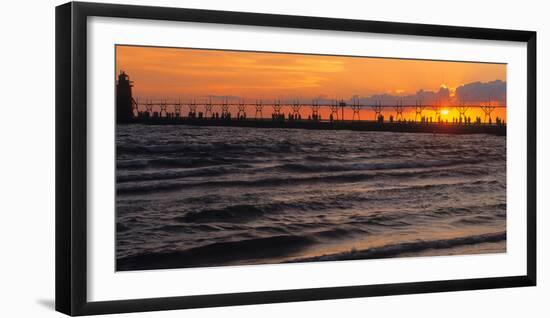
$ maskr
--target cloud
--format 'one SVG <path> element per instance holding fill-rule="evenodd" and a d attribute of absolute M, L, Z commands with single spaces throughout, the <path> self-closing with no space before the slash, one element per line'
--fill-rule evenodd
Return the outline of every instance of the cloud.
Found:
<path fill-rule="evenodd" d="M 348 99 L 343 101 L 349 103 L 353 103 L 354 100 L 361 104 L 373 105 L 377 103 L 386 106 L 395 106 L 400 100 L 405 105 L 413 105 L 419 102 L 425 105 L 429 104 L 444 103 L 449 103 L 452 99 L 450 90 L 446 87 L 441 87 L 436 91 L 430 91 L 421 89 L 414 94 L 404 95 L 398 95 L 387 93 L 368 96 L 353 95 Z M 330 101 L 332 100 L 320 98 L 320 102 L 324 104 L 332 102 Z"/>
<path fill-rule="evenodd" d="M 376 94 L 368 96 L 353 95 L 344 102 L 351 103 L 355 100 L 362 104 L 374 104 L 378 102 L 382 105 L 391 106 L 396 105 L 397 101 L 402 101 L 406 105 L 413 105 L 419 102 L 425 105 L 459 103 L 463 98 L 466 102 L 477 103 L 481 103 L 489 100 L 500 103 L 505 104 L 506 100 L 506 82 L 499 80 L 488 82 L 474 82 L 465 84 L 457 87 L 454 95 L 449 88 L 442 86 L 437 91 L 423 90 L 425 89 L 418 90 L 415 94 L 401 95 L 387 93 L 383 94 Z M 330 99 L 319 98 L 322 103 L 331 103 Z"/>
<path fill-rule="evenodd" d="M 456 88 L 456 95 L 459 100 L 463 100 L 467 102 L 479 103 L 482 102 L 490 101 L 502 103 L 506 103 L 506 82 L 499 80 L 494 80 L 496 81 L 486 82 L 487 83 L 477 82 L 469 83 Z"/>

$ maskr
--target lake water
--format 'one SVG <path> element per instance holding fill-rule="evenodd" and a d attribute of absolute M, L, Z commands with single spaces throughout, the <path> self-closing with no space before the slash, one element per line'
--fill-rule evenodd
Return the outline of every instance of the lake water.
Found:
<path fill-rule="evenodd" d="M 393 257 L 506 252 L 506 137 L 485 135 L 436 135 L 430 134 L 224 127 L 134 125 L 117 125 L 116 190 L 116 246 L 117 270 L 171 268 Z"/>

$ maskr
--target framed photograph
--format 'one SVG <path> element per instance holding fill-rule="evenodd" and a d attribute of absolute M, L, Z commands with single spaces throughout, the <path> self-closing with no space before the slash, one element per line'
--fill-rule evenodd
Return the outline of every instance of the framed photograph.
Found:
<path fill-rule="evenodd" d="M 56 309 L 69 315 L 83 315 L 451 291 L 536 285 L 536 32 L 524 31 L 188 9 L 71 2 L 56 8 Z"/>

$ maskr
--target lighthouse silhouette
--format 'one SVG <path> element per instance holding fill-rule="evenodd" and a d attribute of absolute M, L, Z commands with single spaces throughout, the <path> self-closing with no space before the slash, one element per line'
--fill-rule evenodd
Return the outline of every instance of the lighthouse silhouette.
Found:
<path fill-rule="evenodd" d="M 121 71 L 118 77 L 116 88 L 116 123 L 128 123 L 132 121 L 134 117 L 133 109 L 134 101 L 132 94 L 132 89 L 133 83 L 129 80 L 129 76 L 123 71 Z"/>

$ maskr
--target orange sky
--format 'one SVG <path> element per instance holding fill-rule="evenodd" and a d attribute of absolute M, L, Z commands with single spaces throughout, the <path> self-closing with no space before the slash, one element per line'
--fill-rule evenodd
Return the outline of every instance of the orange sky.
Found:
<path fill-rule="evenodd" d="M 496 64 L 433 61 L 354 57 L 290 54 L 211 50 L 164 48 L 129 46 L 116 46 L 116 71 L 126 71 L 134 83 L 133 93 L 134 97 L 151 98 L 179 98 L 186 100 L 195 97 L 199 99 L 208 96 L 235 96 L 250 99 L 288 99 L 299 98 L 303 100 L 310 100 L 317 97 L 350 99 L 353 95 L 366 96 L 386 93 L 394 95 L 402 95 L 413 94 L 421 89 L 435 91 L 443 85 L 451 89 L 451 94 L 457 86 L 477 81 L 486 82 L 497 80 L 506 81 L 506 64 Z M 504 117 L 505 109 L 495 111 Z M 453 114 L 452 108 L 449 117 Z"/>

